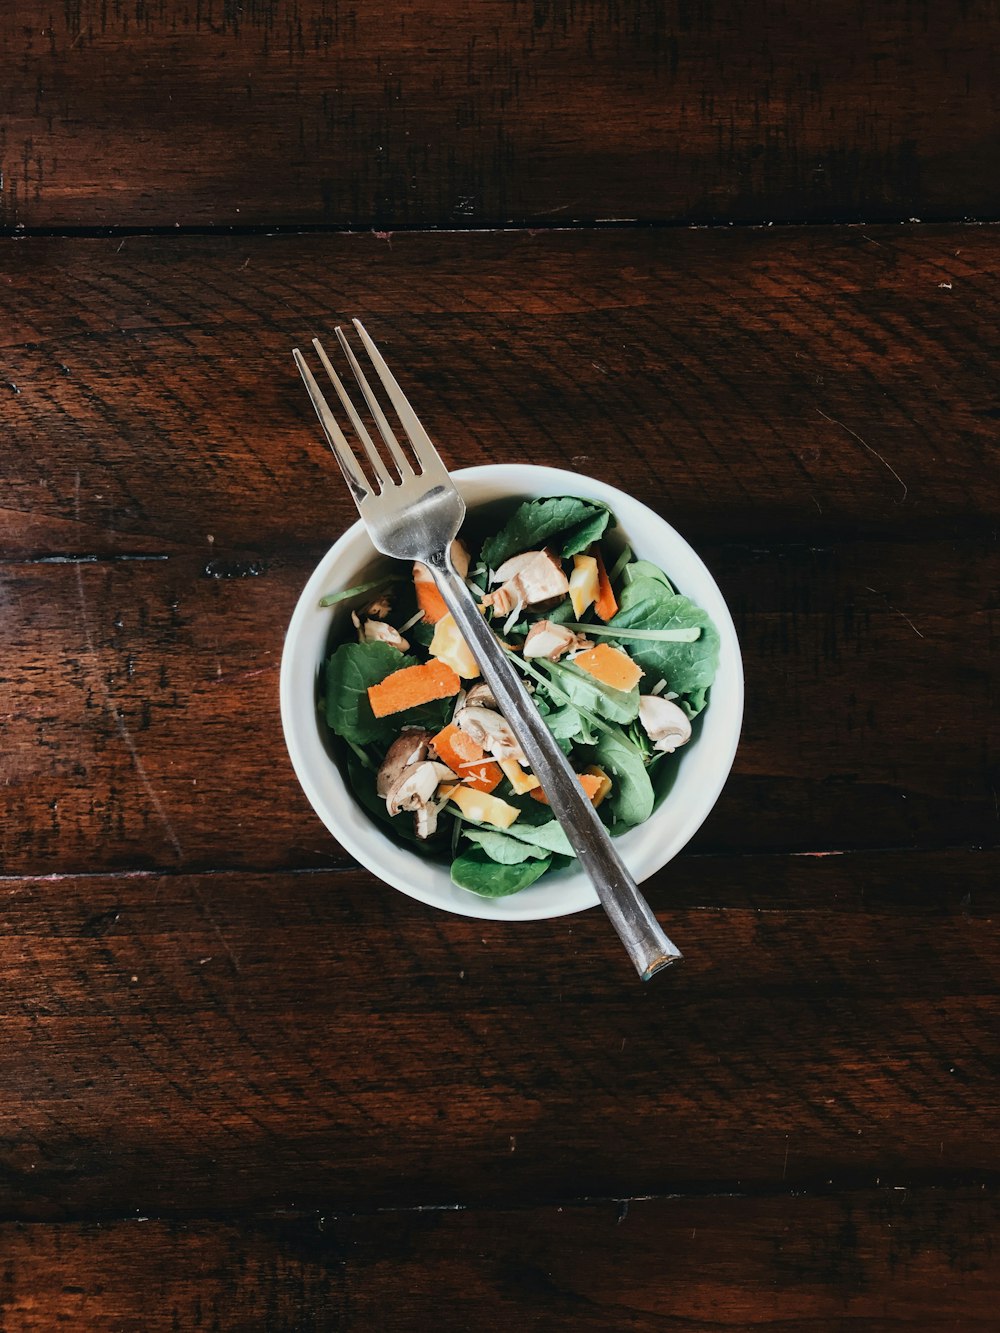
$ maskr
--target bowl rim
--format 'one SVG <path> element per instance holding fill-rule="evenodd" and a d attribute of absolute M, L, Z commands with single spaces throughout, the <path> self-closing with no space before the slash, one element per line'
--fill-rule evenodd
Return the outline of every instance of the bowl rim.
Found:
<path fill-rule="evenodd" d="M 368 543 L 366 559 L 378 557 L 360 518 L 343 532 L 317 563 L 298 598 L 285 634 L 279 677 L 280 713 L 285 742 L 295 775 L 315 814 L 343 849 L 386 884 L 434 908 L 465 917 L 508 921 L 552 919 L 598 906 L 597 894 L 582 872 L 563 871 L 559 877 L 503 899 L 482 898 L 453 886 L 446 903 L 439 888 L 422 884 L 412 870 L 427 863 L 447 875 L 447 864 L 422 862 L 418 854 L 391 840 L 352 797 L 340 768 L 328 755 L 314 711 L 303 709 L 301 700 L 306 666 L 297 649 L 318 612 L 323 614 L 328 635 L 331 610 L 318 607 L 338 560 L 359 543 Z M 692 569 L 702 583 L 695 599 L 709 611 L 720 634 L 720 674 L 730 675 L 725 694 L 716 700 L 715 683 L 705 717 L 715 708 L 715 729 L 726 728 L 714 741 L 715 756 L 709 777 L 691 797 L 688 810 L 669 838 L 649 844 L 649 834 L 670 802 L 664 799 L 647 822 L 616 839 L 616 845 L 640 884 L 667 864 L 693 837 L 715 805 L 730 774 L 740 740 L 744 701 L 744 672 L 739 644 L 729 607 L 703 559 L 672 525 L 640 500 L 617 487 L 588 475 L 543 465 L 506 463 L 471 466 L 451 471 L 458 486 L 504 488 L 511 498 L 568 494 L 604 501 L 628 535 L 629 524 L 621 509 L 657 526 L 665 540 L 686 556 L 689 583 Z M 629 840 L 645 832 L 644 856 L 630 855 Z M 313 690 L 319 662 L 311 660 L 308 669 Z M 470 507 L 491 502 L 490 497 L 470 500 Z M 565 901 L 552 900 L 555 889 L 563 889 Z M 339 808 L 330 809 L 331 796 Z"/>

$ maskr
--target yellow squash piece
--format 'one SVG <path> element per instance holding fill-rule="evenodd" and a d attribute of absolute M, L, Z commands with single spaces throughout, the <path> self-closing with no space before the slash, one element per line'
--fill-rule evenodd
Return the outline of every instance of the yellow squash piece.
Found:
<path fill-rule="evenodd" d="M 595 557 L 584 555 L 574 555 L 574 568 L 569 580 L 569 594 L 577 620 L 581 619 L 584 613 L 597 600 L 600 584 L 598 563 Z"/>
<path fill-rule="evenodd" d="M 449 665 L 461 677 L 467 680 L 477 678 L 480 674 L 480 669 L 468 646 L 459 630 L 452 614 L 449 612 L 436 621 L 434 634 L 429 649 L 430 655 Z"/>
<path fill-rule="evenodd" d="M 500 768 L 511 784 L 516 794 L 526 794 L 539 786 L 539 780 L 531 773 L 526 771 L 513 759 L 499 761 Z"/>
<path fill-rule="evenodd" d="M 440 790 L 442 794 L 459 806 L 465 818 L 477 824 L 487 824 L 500 829 L 507 829 L 519 818 L 520 811 L 497 797 L 458 784 Z"/>

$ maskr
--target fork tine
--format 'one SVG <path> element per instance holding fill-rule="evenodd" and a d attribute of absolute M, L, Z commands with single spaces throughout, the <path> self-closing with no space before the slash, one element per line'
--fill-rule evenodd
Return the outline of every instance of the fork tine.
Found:
<path fill-rule="evenodd" d="M 341 403 L 347 413 L 371 464 L 380 481 L 383 491 L 386 486 L 394 484 L 365 426 L 357 412 L 341 380 L 318 338 L 312 338 L 313 345 L 333 385 Z"/>
<path fill-rule="evenodd" d="M 354 318 L 353 323 L 365 347 L 386 392 L 395 409 L 405 433 L 424 472 L 435 464 L 444 470 L 444 465 L 437 450 L 374 342 L 368 334 L 360 320 Z"/>
<path fill-rule="evenodd" d="M 371 492 L 357 466 L 354 454 L 315 380 L 299 349 L 294 347 L 293 356 L 322 427 L 355 501 L 359 505 L 368 498 Z"/>
<path fill-rule="evenodd" d="M 347 356 L 353 372 L 383 439 L 400 473 L 401 478 L 414 475 L 414 469 L 411 461 L 404 456 L 393 431 L 345 335 L 340 327 L 336 327 L 335 331 L 342 348 Z"/>

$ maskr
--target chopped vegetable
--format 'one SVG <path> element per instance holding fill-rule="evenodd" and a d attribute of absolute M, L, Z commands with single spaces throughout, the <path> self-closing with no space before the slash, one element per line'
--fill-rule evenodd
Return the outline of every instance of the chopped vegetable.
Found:
<path fill-rule="evenodd" d="M 595 558 L 597 566 L 598 580 L 598 592 L 594 604 L 595 613 L 602 621 L 607 622 L 617 613 L 619 609 L 604 562 L 599 550 L 595 548 Z"/>
<path fill-rule="evenodd" d="M 596 600 L 599 589 L 599 573 L 596 558 L 592 556 L 574 555 L 574 568 L 569 581 L 569 594 L 574 612 L 579 619 Z"/>
<path fill-rule="evenodd" d="M 603 797 L 610 788 L 611 784 L 606 774 L 602 777 L 590 772 L 577 773 L 577 778 L 584 791 L 594 804 L 598 805 Z M 548 798 L 540 785 L 531 791 L 532 798 L 548 805 Z"/>
<path fill-rule="evenodd" d="M 473 789 L 487 793 L 492 792 L 502 780 L 503 775 L 499 766 L 488 757 L 480 745 L 470 736 L 452 722 L 431 739 L 431 744 L 435 752 L 444 764 L 448 765 L 463 782 Z"/>
<path fill-rule="evenodd" d="M 521 795 L 529 793 L 539 786 L 538 779 L 531 773 L 526 771 L 513 759 L 501 760 L 499 766 L 510 783 L 515 794 Z"/>
<path fill-rule="evenodd" d="M 416 561 L 413 566 L 413 583 L 418 606 L 423 613 L 423 619 L 434 624 L 447 614 L 447 607 L 428 566 Z M 470 562 L 469 552 L 461 540 L 457 539 L 452 544 L 451 552 L 454 565 L 461 577 L 465 578 L 468 573 Z"/>
<path fill-rule="evenodd" d="M 452 555 L 550 731 L 613 835 L 645 822 L 674 779 L 673 750 L 694 739 L 690 722 L 703 708 L 718 662 L 719 636 L 708 614 L 673 589 L 665 573 L 619 541 L 617 559 L 603 535 L 614 521 L 604 505 L 569 496 L 519 504 L 502 529 L 482 542 L 469 581 L 470 552 L 457 540 Z M 521 891 L 549 872 L 570 866 L 575 853 L 524 754 L 426 565 L 414 564 L 412 586 L 392 574 L 322 598 L 325 606 L 358 600 L 351 618 L 360 642 L 353 642 L 348 616 L 337 616 L 342 635 L 324 664 L 319 688 L 326 725 L 344 746 L 346 775 L 358 801 L 393 837 L 427 856 L 449 859 L 453 883 L 481 896 L 499 897 Z M 391 599 L 384 591 L 394 583 L 404 585 Z"/>
<path fill-rule="evenodd" d="M 574 667 L 586 672 L 611 688 L 621 691 L 630 691 L 637 686 L 644 672 L 626 653 L 607 644 L 600 644 L 595 647 L 577 655 L 572 659 Z"/>
<path fill-rule="evenodd" d="M 476 791 L 458 784 L 442 789 L 442 794 L 457 805 L 465 818 L 479 824 L 489 824 L 501 829 L 509 828 L 519 817 L 520 812 L 517 808 L 490 794 Z"/>
<path fill-rule="evenodd" d="M 600 784 L 596 792 L 592 797 L 595 806 L 599 806 L 611 790 L 613 785 L 611 778 L 600 766 L 595 764 L 590 766 L 585 770 L 586 774 L 596 777 Z"/>
<path fill-rule="evenodd" d="M 367 692 L 372 713 L 377 718 L 404 711 L 429 702 L 456 695 L 461 687 L 459 677 L 447 663 L 436 661 L 404 668 L 390 674 L 378 684 L 369 686 Z"/>
<path fill-rule="evenodd" d="M 434 634 L 428 650 L 432 656 L 450 665 L 455 672 L 464 679 L 476 679 L 480 674 L 480 668 L 459 629 L 451 613 L 447 612 L 436 623 Z"/>

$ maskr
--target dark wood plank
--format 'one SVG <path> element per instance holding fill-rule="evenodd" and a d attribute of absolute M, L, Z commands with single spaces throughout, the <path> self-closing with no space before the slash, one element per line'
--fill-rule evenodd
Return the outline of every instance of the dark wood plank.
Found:
<path fill-rule="evenodd" d="M 207 546 L 203 555 L 173 554 L 166 559 L 0 563 L 0 682 L 6 783 L 0 788 L 0 865 L 8 874 L 141 867 L 296 867 L 343 863 L 341 850 L 306 805 L 287 760 L 278 715 L 277 682 L 285 626 L 311 567 L 293 552 L 260 561 L 255 577 L 215 578 L 218 567 Z M 992 543 L 975 540 L 951 543 L 855 542 L 816 548 L 707 545 L 703 549 L 735 611 L 749 683 L 746 723 L 735 771 L 719 805 L 693 844 L 694 850 L 813 850 L 996 842 L 990 716 L 990 604 L 996 560 Z"/>
<path fill-rule="evenodd" d="M 3 63 L 0 219 L 6 226 L 332 224 L 352 226 L 557 223 L 608 218 L 748 221 L 997 217 L 1000 204 L 995 158 L 998 118 L 994 62 L 1000 19 L 993 4 L 919 6 L 908 0 L 863 6 L 839 0 L 798 15 L 776 0 L 730 5 L 507 3 L 367 4 L 348 8 L 325 0 L 260 0 L 246 5 L 178 0 L 132 5 L 83 0 L 57 7 L 30 0 L 0 16 L 0 59 Z"/>
<path fill-rule="evenodd" d="M 999 1291 L 993 1254 L 1000 1232 L 1000 1212 L 995 1192 L 883 1189 L 840 1196 L 637 1200 L 493 1212 L 478 1210 L 262 1220 L 238 1226 L 202 1221 L 174 1224 L 153 1220 L 94 1225 L 3 1226 L 0 1235 L 5 1260 L 0 1299 L 6 1333 L 45 1333 L 60 1324 L 110 1333 L 156 1333 L 160 1330 L 249 1328 L 302 1333 L 325 1329 L 628 1329 L 643 1333 L 669 1328 L 684 1333 L 752 1328 L 777 1333 L 791 1326 L 835 1333 L 848 1327 L 890 1333 L 902 1327 L 993 1329 Z"/>
<path fill-rule="evenodd" d="M 997 907 L 998 854 L 952 852 L 807 858 L 692 858 L 650 886 L 651 899 L 686 953 L 684 965 L 651 987 L 639 986 L 601 913 L 509 927 L 432 912 L 355 871 L 274 875 L 51 877 L 4 881 L 0 1008 L 6 1076 L 0 1116 L 3 1215 L 24 1220 L 183 1216 L 291 1208 L 324 1212 L 360 1206 L 497 1203 L 669 1193 L 997 1183 L 1000 1156 L 996 1135 L 1000 941 L 990 923 Z"/>
<path fill-rule="evenodd" d="M 519 459 L 589 472 L 640 494 L 693 540 L 801 541 L 810 546 L 860 532 L 922 541 L 990 533 L 998 503 L 994 455 L 1000 403 L 994 371 L 1000 315 L 1000 233 L 990 228 L 842 229 L 461 236 L 206 238 L 7 242 L 0 247 L 5 316 L 0 394 L 8 446 L 0 463 L 0 541 L 6 555 L 195 551 L 257 559 L 287 548 L 320 552 L 354 514 L 317 432 L 288 349 L 353 314 L 364 314 L 452 465 Z"/>

